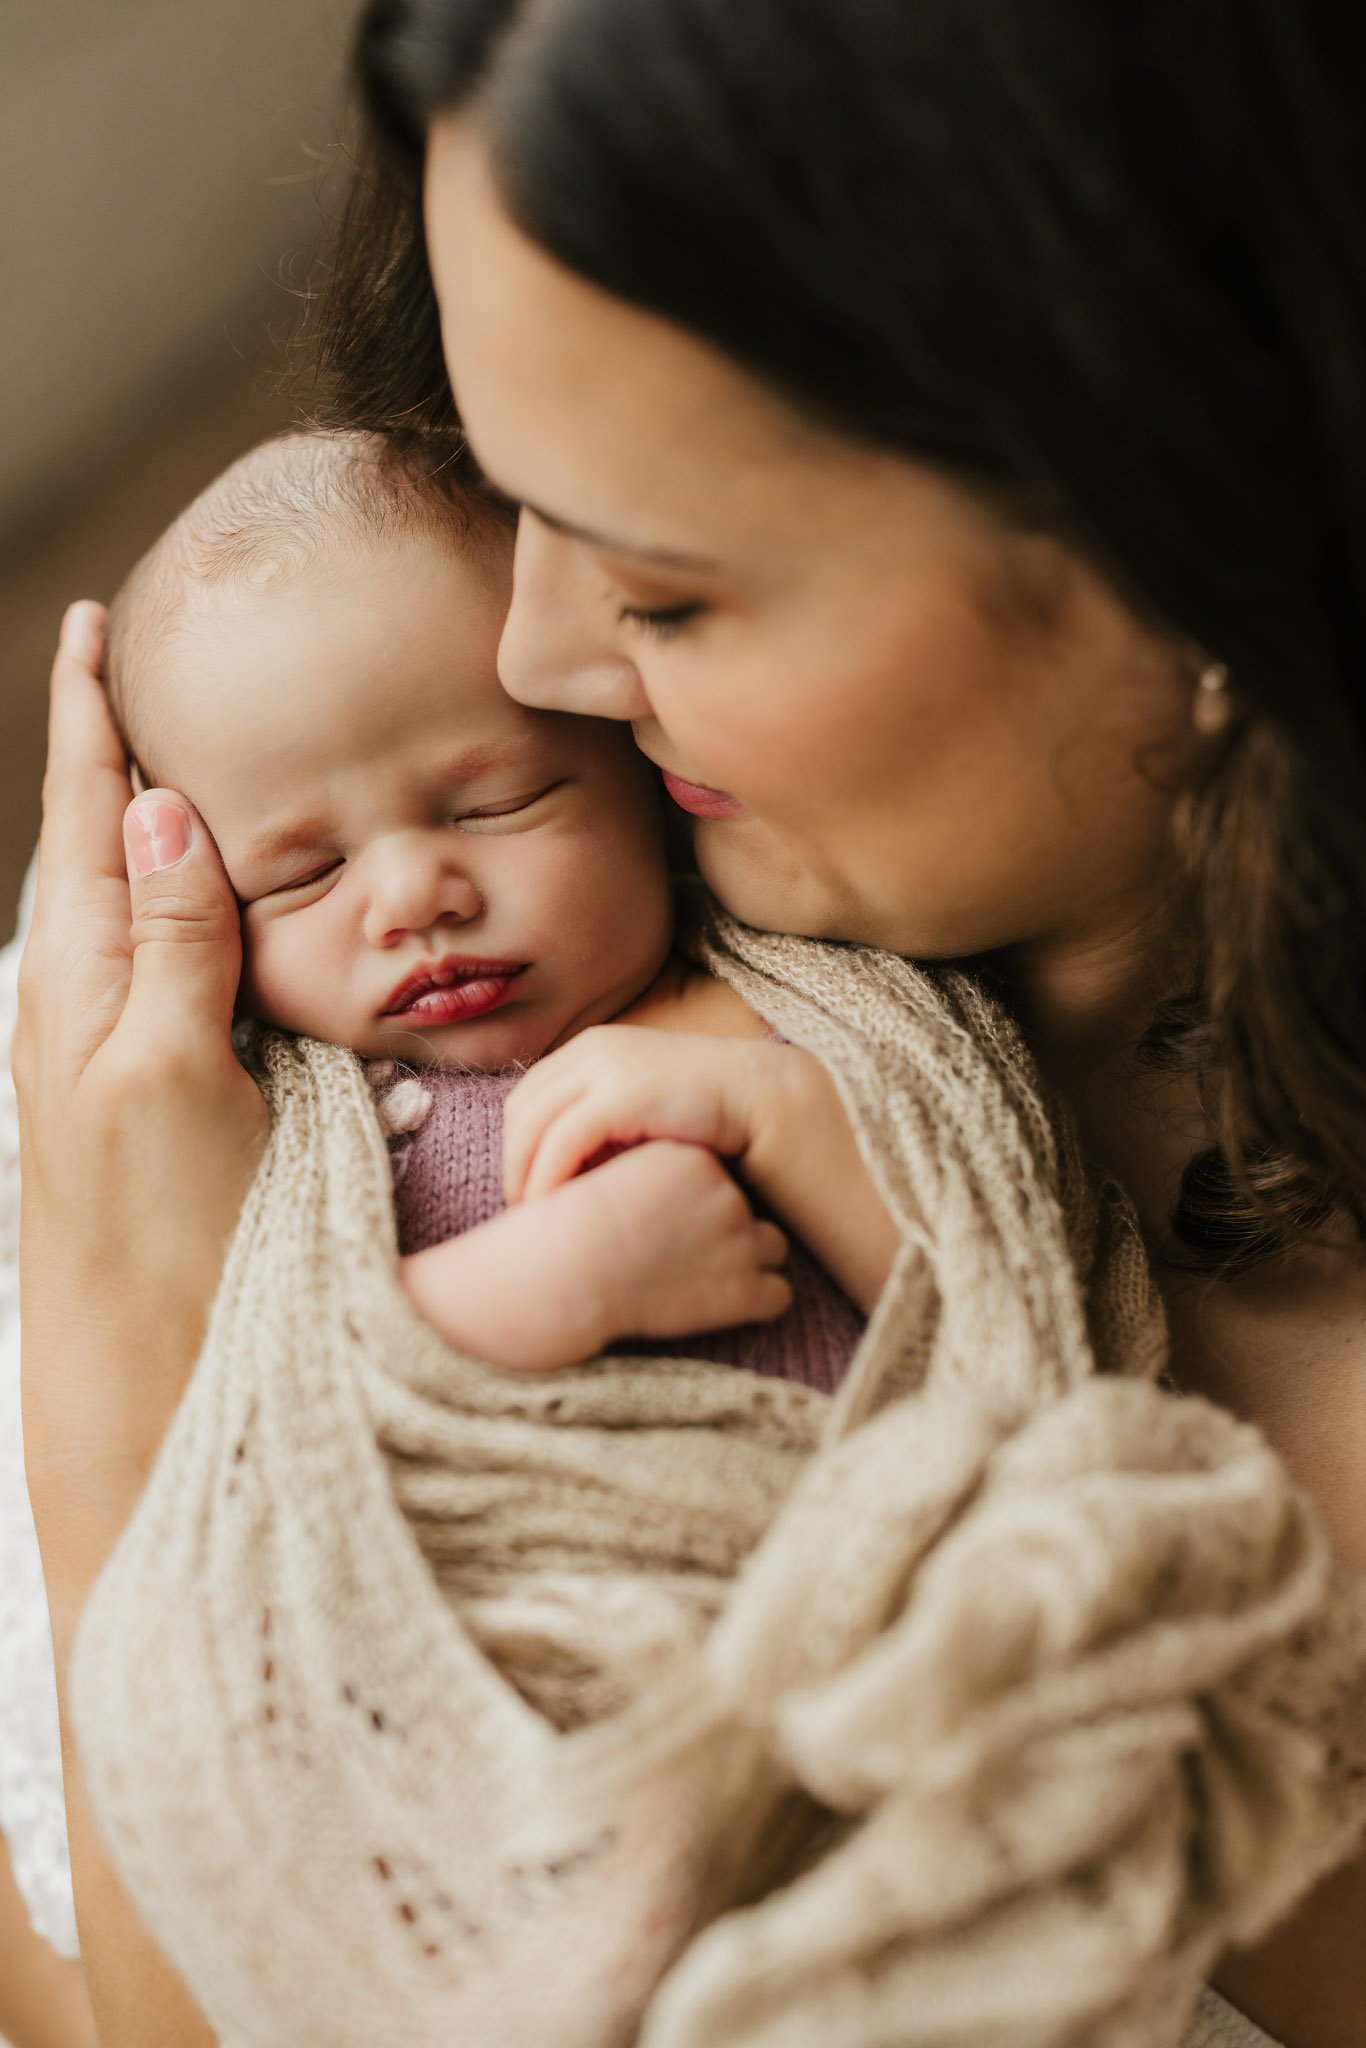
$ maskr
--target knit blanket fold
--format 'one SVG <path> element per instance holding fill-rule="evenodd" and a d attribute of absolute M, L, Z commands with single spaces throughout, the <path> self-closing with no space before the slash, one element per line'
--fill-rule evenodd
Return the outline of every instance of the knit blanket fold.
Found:
<path fill-rule="evenodd" d="M 904 1245 L 845 1383 L 835 1399 L 726 1367 L 614 1357 L 544 1379 L 515 1378 L 453 1353 L 413 1316 L 397 1286 L 387 1152 L 359 1063 L 338 1049 L 265 1035 L 258 1051 L 274 1132 L 232 1247 L 202 1356 L 139 1507 L 87 1606 L 72 1673 L 75 1718 L 96 1813 L 133 1898 L 224 2040 L 257 2048 L 469 2043 L 537 2048 L 1155 2048 L 1174 2043 L 1217 1951 L 1262 1929 L 1358 1840 L 1366 1819 L 1366 1590 L 1332 1566 L 1312 1511 L 1259 1435 L 1208 1404 L 1162 1391 L 1163 1319 L 1132 1216 L 1116 1190 L 1092 1185 L 1070 1132 L 1050 1115 L 1018 1035 L 969 979 L 866 950 L 756 934 L 715 915 L 696 934 L 697 957 L 833 1073 Z"/>

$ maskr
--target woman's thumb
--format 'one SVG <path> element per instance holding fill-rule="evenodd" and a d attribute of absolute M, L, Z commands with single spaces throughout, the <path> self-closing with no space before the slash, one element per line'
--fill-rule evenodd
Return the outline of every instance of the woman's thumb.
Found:
<path fill-rule="evenodd" d="M 240 974 L 241 950 L 239 907 L 214 842 L 192 805 L 174 791 L 155 789 L 140 793 L 124 814 L 124 838 L 132 905 L 133 970 L 127 1012 L 142 1019 L 136 1028 L 154 1037 L 176 1038 L 178 1024 L 187 1024 L 195 1035 L 229 1031 Z"/>

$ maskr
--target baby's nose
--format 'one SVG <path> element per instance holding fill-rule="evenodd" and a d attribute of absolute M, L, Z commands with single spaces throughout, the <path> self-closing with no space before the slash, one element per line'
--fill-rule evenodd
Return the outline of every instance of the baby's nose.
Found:
<path fill-rule="evenodd" d="M 366 941 L 379 949 L 442 922 L 471 922 L 485 909 L 482 893 L 457 857 L 449 838 L 443 835 L 439 843 L 419 843 L 415 838 L 371 850 L 369 889 L 364 925 Z"/>

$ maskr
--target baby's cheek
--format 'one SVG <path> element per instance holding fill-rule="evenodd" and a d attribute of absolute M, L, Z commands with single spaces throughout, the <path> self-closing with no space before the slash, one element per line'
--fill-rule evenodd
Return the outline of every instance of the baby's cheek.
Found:
<path fill-rule="evenodd" d="M 335 954 L 324 942 L 322 931 L 311 924 L 308 910 L 273 916 L 248 909 L 243 918 L 243 969 L 239 992 L 239 1006 L 247 1015 L 285 1029 L 314 1036 L 331 1036 L 340 1026 L 337 1010 L 337 966 Z"/>
<path fill-rule="evenodd" d="M 281 979 L 278 957 L 286 950 L 277 944 L 270 922 L 260 919 L 249 905 L 243 914 L 242 929 L 243 956 L 238 998 L 238 1010 L 261 1021 L 280 1022 L 276 1008 Z"/>

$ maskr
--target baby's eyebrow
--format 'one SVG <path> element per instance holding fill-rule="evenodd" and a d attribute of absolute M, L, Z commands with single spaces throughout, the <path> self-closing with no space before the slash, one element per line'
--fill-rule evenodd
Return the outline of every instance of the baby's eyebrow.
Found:
<path fill-rule="evenodd" d="M 244 855 L 245 863 L 267 865 L 295 853 L 311 850 L 326 842 L 328 834 L 327 822 L 319 818 L 306 818 L 264 830 L 249 842 Z"/>
<path fill-rule="evenodd" d="M 474 781 L 485 775 L 507 768 L 520 766 L 526 762 L 529 750 L 529 738 L 523 737 L 515 741 L 510 740 L 482 742 L 450 755 L 438 755 L 434 765 L 434 779 L 445 785 L 460 785 Z"/>

